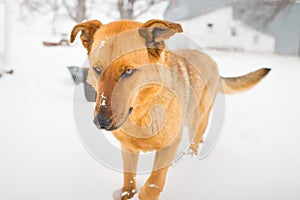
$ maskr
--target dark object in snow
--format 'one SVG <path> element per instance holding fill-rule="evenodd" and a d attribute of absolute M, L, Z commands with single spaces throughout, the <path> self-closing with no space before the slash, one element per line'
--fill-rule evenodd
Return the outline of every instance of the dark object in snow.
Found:
<path fill-rule="evenodd" d="M 14 72 L 14 70 L 10 69 L 12 70 L 4 71 L 0 71 L 0 77 L 2 77 L 4 73 L 7 74 L 8 74 L 12 75 Z"/>
<path fill-rule="evenodd" d="M 13 74 L 14 72 L 15 71 L 11 69 L 11 70 L 4 72 L 7 74 Z"/>
<path fill-rule="evenodd" d="M 86 82 L 88 72 L 89 68 L 82 68 L 75 66 L 69 66 L 68 69 L 71 74 L 72 77 L 75 84 L 77 85 L 82 82 L 84 85 L 84 91 L 86 99 L 90 102 L 95 102 L 96 100 L 96 92 L 93 87 Z"/>
<path fill-rule="evenodd" d="M 74 82 L 75 82 L 76 85 L 82 82 L 86 82 L 86 80 L 88 72 L 88 68 L 81 68 L 77 66 L 68 66 L 68 69 L 70 72 Z"/>
<path fill-rule="evenodd" d="M 62 39 L 58 42 L 48 42 L 44 41 L 43 44 L 45 46 L 69 46 L 70 44 L 68 40 L 66 39 Z"/>
<path fill-rule="evenodd" d="M 207 27 L 212 28 L 213 28 L 213 23 L 207 23 Z"/>

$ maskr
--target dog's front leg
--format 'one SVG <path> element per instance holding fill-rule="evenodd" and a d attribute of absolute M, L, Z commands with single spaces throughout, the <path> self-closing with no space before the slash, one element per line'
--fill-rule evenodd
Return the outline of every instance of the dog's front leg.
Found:
<path fill-rule="evenodd" d="M 178 138 L 174 140 L 170 146 L 166 147 L 163 149 L 156 152 L 153 170 L 150 176 L 143 187 L 140 190 L 139 195 L 139 199 L 142 200 L 158 200 L 160 194 L 163 190 L 168 170 L 174 159 L 176 154 L 177 148 L 180 142 L 180 138 L 178 136 Z"/>
<path fill-rule="evenodd" d="M 132 198 L 136 193 L 136 174 L 138 159 L 138 152 L 134 152 L 127 149 L 123 146 L 122 149 L 123 168 L 124 172 L 124 176 L 122 192 L 122 200 L 126 200 Z"/>

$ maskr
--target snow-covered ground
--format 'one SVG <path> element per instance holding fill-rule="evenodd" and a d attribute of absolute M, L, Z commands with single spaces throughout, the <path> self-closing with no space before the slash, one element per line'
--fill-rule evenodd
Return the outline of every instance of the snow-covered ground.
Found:
<path fill-rule="evenodd" d="M 73 92 L 74 86 L 66 66 L 73 65 L 80 65 L 84 62 L 86 53 L 83 47 L 78 43 L 70 47 L 42 47 L 42 41 L 47 39 L 47 35 L 33 33 L 33 31 L 27 32 L 22 28 L 23 32 L 12 31 L 12 66 L 15 70 L 15 74 L 3 76 L 0 80 L 0 199 L 7 200 L 80 200 L 85 199 L 89 200 L 112 199 L 112 192 L 122 186 L 122 174 L 109 169 L 96 162 L 84 149 L 77 135 L 73 118 Z M 226 97 L 226 119 L 222 137 L 214 150 L 206 159 L 200 160 L 195 157 L 186 157 L 176 165 L 170 169 L 165 189 L 160 199 L 180 200 L 184 199 L 193 200 L 201 199 L 216 200 L 251 200 L 255 199 L 270 200 L 283 199 L 296 200 L 300 199 L 300 128 L 299 124 L 300 102 L 299 86 L 300 82 L 300 59 L 295 57 L 261 54 L 247 54 L 232 52 L 211 51 L 210 53 L 218 63 L 222 76 L 233 76 L 242 74 L 261 67 L 269 67 L 273 70 L 260 84 L 251 91 Z M 147 176 L 138 176 L 139 185 L 143 183 Z"/>

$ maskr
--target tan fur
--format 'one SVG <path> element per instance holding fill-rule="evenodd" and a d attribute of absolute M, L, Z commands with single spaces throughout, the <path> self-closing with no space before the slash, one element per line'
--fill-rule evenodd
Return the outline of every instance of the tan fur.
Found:
<path fill-rule="evenodd" d="M 224 88 L 224 90 L 226 94 L 230 94 L 238 92 L 241 92 L 249 89 L 256 85 L 259 81 L 269 73 L 270 69 L 266 68 L 263 68 L 243 76 L 231 78 L 221 78 Z"/>
<path fill-rule="evenodd" d="M 85 22 L 74 27 L 71 36 L 71 42 L 73 42 L 79 30 L 83 31 L 81 37 L 83 44 L 87 50 L 91 66 L 87 81 L 97 90 L 97 97 L 95 111 L 95 116 L 101 113 L 111 117 L 113 127 L 119 127 L 111 132 L 121 142 L 123 154 L 124 176 L 124 182 L 123 191 L 128 193 L 121 199 L 130 199 L 135 193 L 136 187 L 135 178 L 139 152 L 156 151 L 152 174 L 139 192 L 139 199 L 144 200 L 157 200 L 163 189 L 168 168 L 174 159 L 179 144 L 181 140 L 183 126 L 186 125 L 189 129 L 191 143 L 190 147 L 193 152 L 197 152 L 199 143 L 202 142 L 202 136 L 207 126 L 209 115 L 217 93 L 224 83 L 225 92 L 231 93 L 251 88 L 266 75 L 268 70 L 263 69 L 242 77 L 234 78 L 220 78 L 215 61 L 205 53 L 187 49 L 172 51 L 165 48 L 164 40 L 183 30 L 179 24 L 158 20 L 151 20 L 145 23 L 126 20 L 122 20 L 103 25 L 99 21 Z M 128 69 L 136 69 L 135 73 L 128 78 L 123 78 L 122 74 Z M 102 71 L 101 76 L 96 73 L 94 67 Z M 133 108 L 131 114 L 127 115 L 129 108 Z M 105 100 L 105 106 L 101 105 Z M 101 46 L 104 41 L 105 45 Z"/>

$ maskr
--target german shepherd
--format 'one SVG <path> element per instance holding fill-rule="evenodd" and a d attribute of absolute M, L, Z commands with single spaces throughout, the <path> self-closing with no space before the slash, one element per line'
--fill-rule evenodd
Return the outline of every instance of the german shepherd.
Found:
<path fill-rule="evenodd" d="M 176 155 L 177 148 L 181 140 L 183 126 L 189 127 L 190 147 L 192 152 L 197 153 L 199 144 L 202 140 L 202 136 L 207 126 L 210 113 L 217 93 L 235 93 L 250 89 L 269 73 L 270 69 L 264 68 L 240 77 L 230 78 L 223 78 L 219 74 L 217 65 L 213 59 L 205 53 L 195 50 L 185 49 L 172 51 L 167 48 L 164 41 L 176 33 L 183 32 L 181 25 L 166 21 L 153 19 L 144 23 L 128 20 L 122 20 L 104 24 L 97 20 L 93 20 L 81 23 L 75 26 L 71 33 L 70 42 L 74 42 L 77 34 L 81 31 L 82 44 L 87 50 L 90 66 L 87 82 L 92 85 L 97 93 L 96 104 L 94 111 L 94 123 L 100 129 L 109 130 L 121 142 L 124 173 L 124 180 L 122 198 L 123 200 L 132 198 L 137 192 L 135 179 L 139 152 L 155 151 L 155 158 L 151 175 L 138 193 L 139 199 L 144 200 L 157 200 L 164 187 L 167 172 Z"/>

